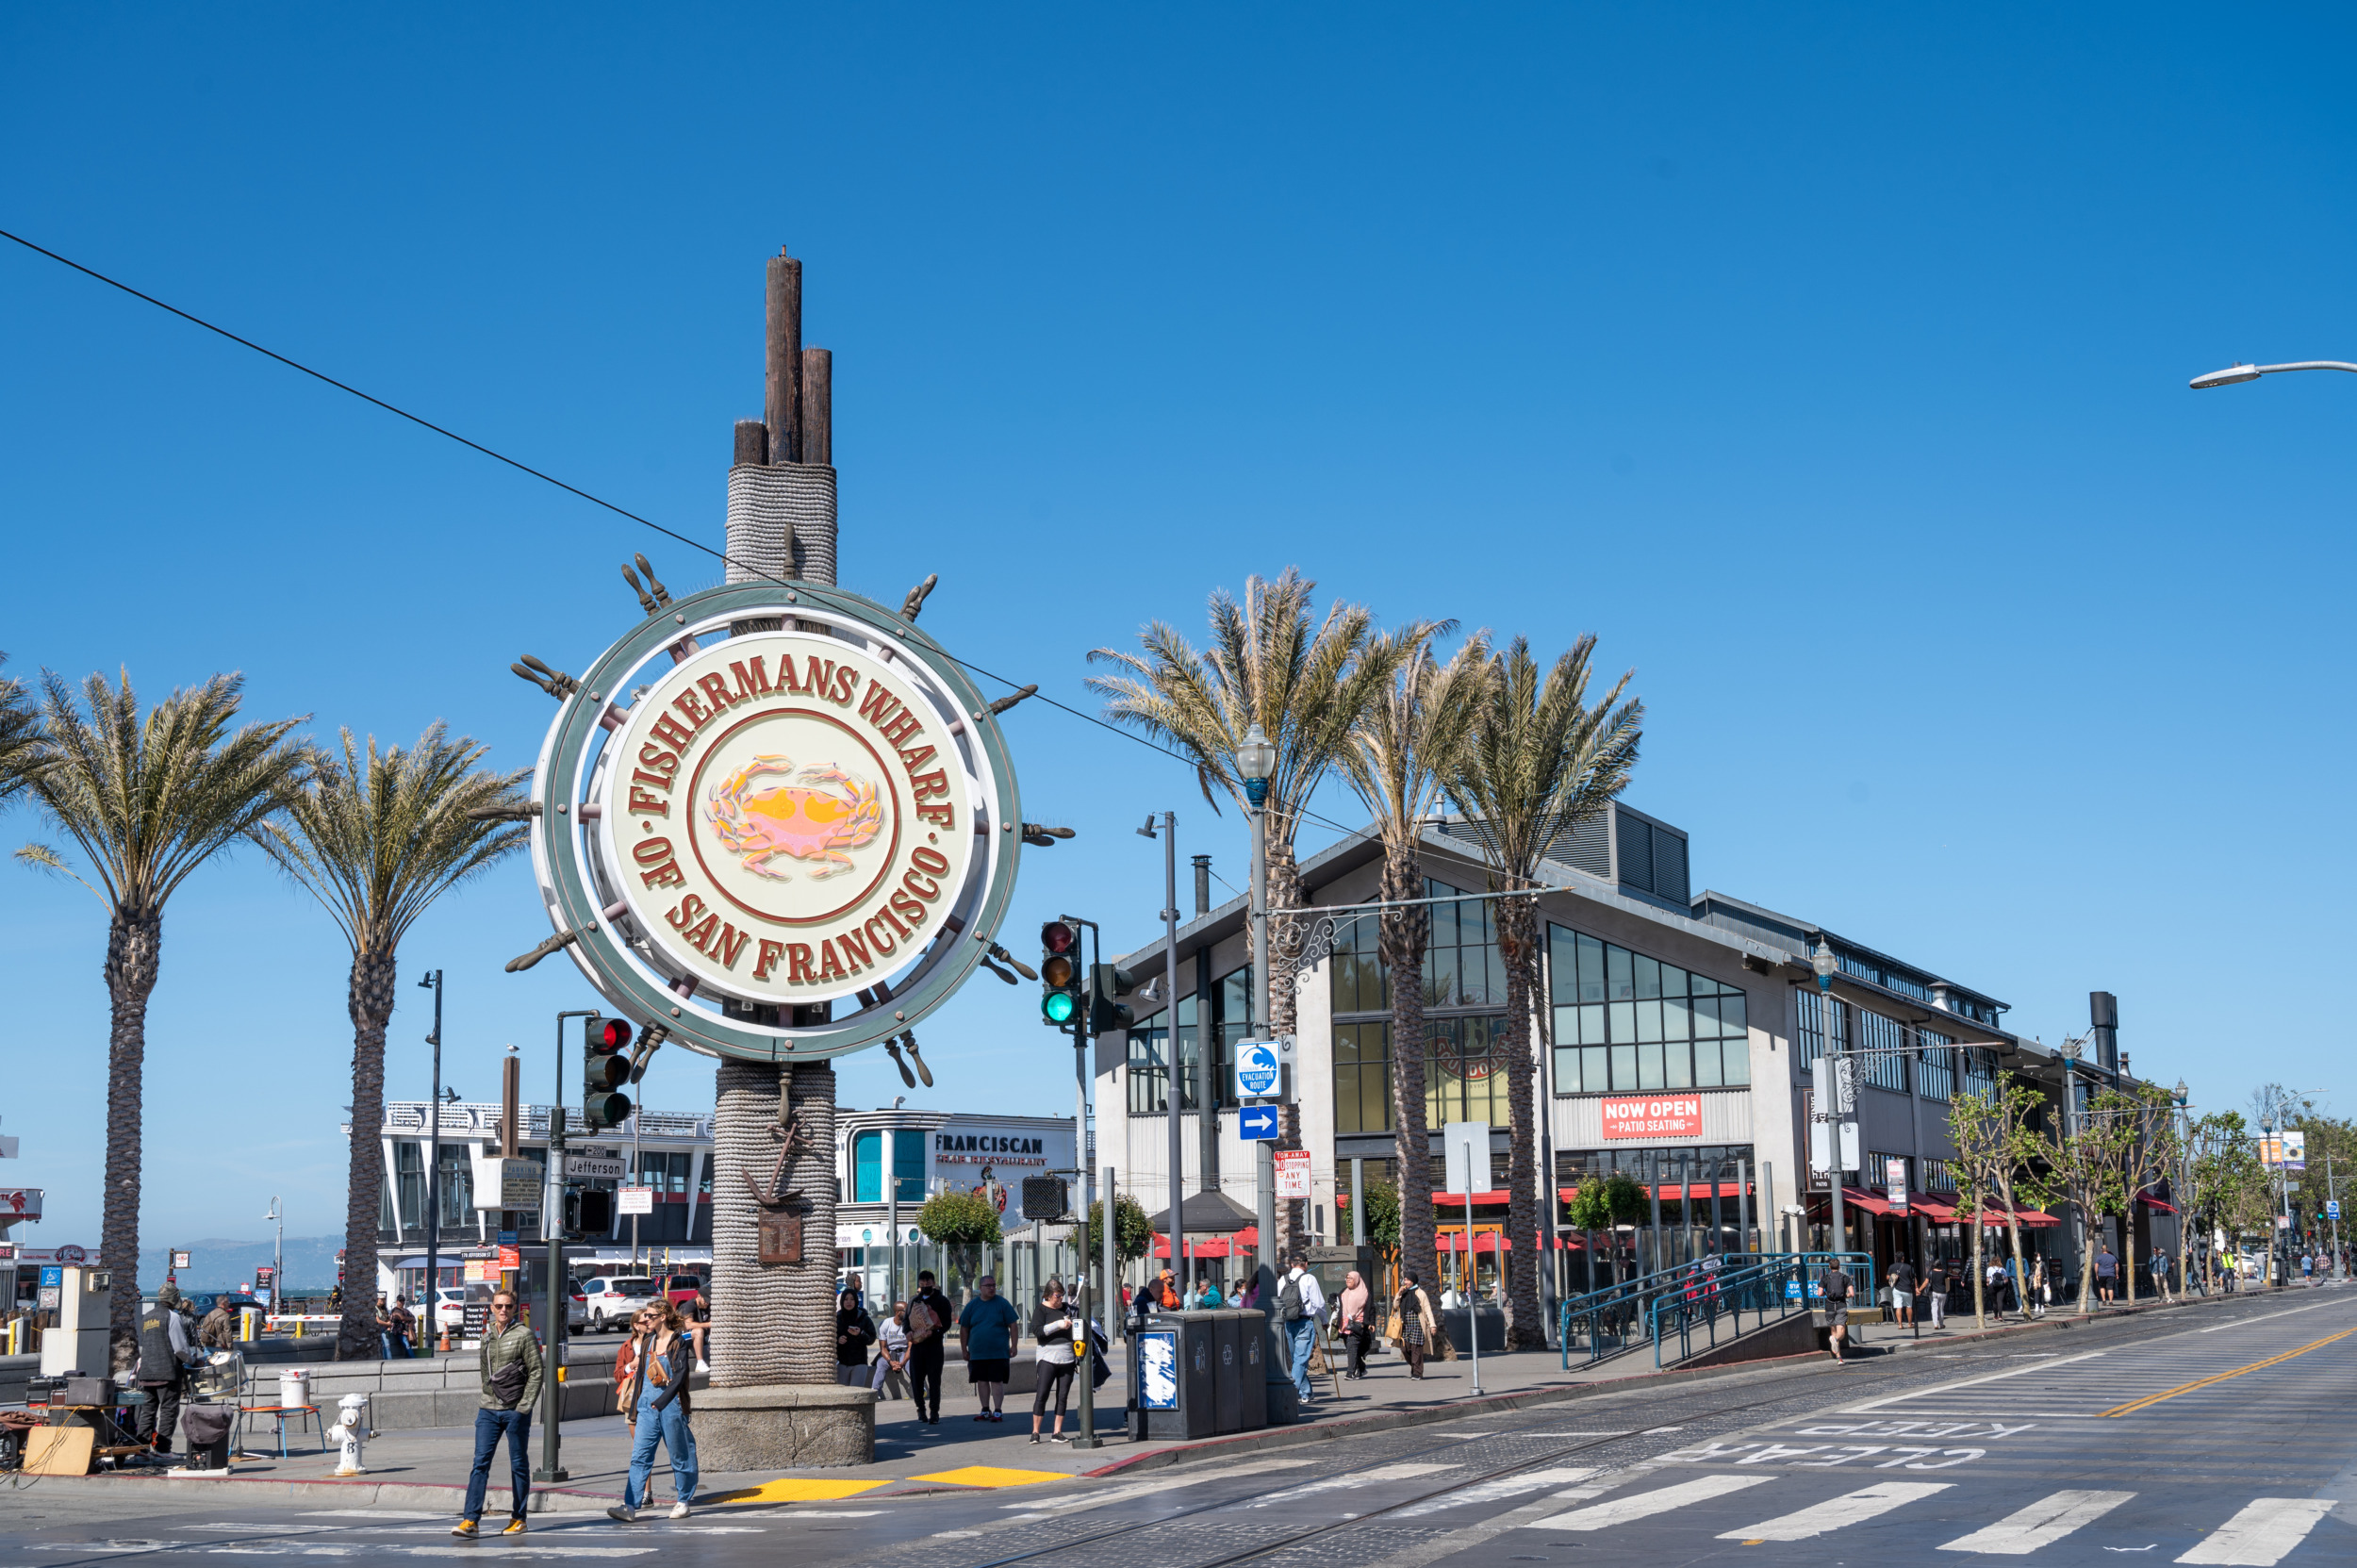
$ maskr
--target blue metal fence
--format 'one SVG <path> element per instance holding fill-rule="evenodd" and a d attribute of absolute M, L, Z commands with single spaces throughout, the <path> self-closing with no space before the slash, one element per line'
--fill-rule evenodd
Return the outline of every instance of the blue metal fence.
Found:
<path fill-rule="evenodd" d="M 1853 1303 L 1871 1304 L 1876 1298 L 1873 1259 L 1861 1253 L 1805 1252 L 1724 1255 L 1650 1273 L 1561 1302 L 1558 1325 L 1562 1364 L 1567 1371 L 1575 1351 L 1590 1365 L 1650 1345 L 1658 1367 L 1821 1304 L 1821 1275 L 1838 1259 L 1853 1279 Z"/>

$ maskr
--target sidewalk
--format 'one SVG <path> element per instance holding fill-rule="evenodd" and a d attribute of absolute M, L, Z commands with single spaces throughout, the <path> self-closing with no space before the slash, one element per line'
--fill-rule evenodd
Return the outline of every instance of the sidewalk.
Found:
<path fill-rule="evenodd" d="M 1482 1357 L 1478 1397 L 1469 1359 L 1429 1363 L 1423 1381 L 1411 1380 L 1396 1356 L 1378 1357 L 1364 1381 L 1322 1380 L 1308 1420 L 1293 1426 L 1192 1442 L 1138 1442 L 1129 1437 L 1119 1407 L 1098 1411 L 1099 1448 L 1080 1450 L 1057 1443 L 1030 1444 L 1030 1402 L 1009 1399 L 1004 1424 L 979 1423 L 969 1388 L 953 1373 L 945 1385 L 944 1420 L 938 1428 L 919 1426 L 906 1399 L 880 1404 L 875 1463 L 854 1469 L 702 1475 L 699 1498 L 706 1504 L 774 1504 L 907 1496 L 948 1490 L 1015 1488 L 1348 1437 L 1367 1431 L 1466 1419 L 1534 1404 L 1746 1372 L 1775 1362 L 1751 1362 L 1706 1369 L 1656 1371 L 1642 1350 L 1591 1366 L 1576 1361 L 1567 1372 L 1556 1351 Z M 365 1478 L 332 1479 L 336 1453 L 303 1452 L 239 1461 L 226 1478 L 168 1482 L 155 1475 L 91 1477 L 92 1485 L 171 1484 L 175 1492 L 219 1486 L 258 1501 L 277 1496 L 456 1512 L 472 1461 L 471 1425 L 387 1431 L 367 1442 Z M 620 1499 L 630 1444 L 618 1415 L 566 1421 L 560 1448 L 568 1480 L 535 1489 L 534 1511 L 599 1511 Z M 2056 1312 L 2040 1320 L 2012 1320 L 1977 1331 L 1969 1314 L 1920 1335 L 1896 1323 L 1867 1325 L 1854 1353 L 1866 1358 L 1915 1354 L 1975 1341 L 2067 1329 L 2120 1316 L 2241 1300 L 2217 1295 L 2169 1307 L 2149 1302 L 2084 1318 Z M 506 1455 L 496 1460 L 486 1515 L 506 1508 Z M 1123 1347 L 1116 1347 L 1104 1394 L 1118 1395 L 1126 1386 Z M 659 1459 L 653 1478 L 656 1494 L 669 1499 L 668 1463 Z M 545 1433 L 533 1431 L 533 1464 L 540 1464 Z"/>

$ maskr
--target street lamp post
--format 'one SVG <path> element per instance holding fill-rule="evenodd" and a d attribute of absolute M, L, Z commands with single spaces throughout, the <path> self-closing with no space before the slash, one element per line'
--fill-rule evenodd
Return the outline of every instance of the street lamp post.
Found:
<path fill-rule="evenodd" d="M 429 1348 L 438 1344 L 440 1329 L 438 1285 L 438 1232 L 440 1156 L 439 1151 L 440 1062 L 443 989 L 442 970 L 437 969 L 422 976 L 418 984 L 434 992 L 434 1024 L 427 1042 L 432 1046 L 432 1093 L 430 1098 L 427 1167 L 426 1259 L 424 1299 L 424 1333 Z"/>
<path fill-rule="evenodd" d="M 1234 753 L 1244 782 L 1251 824 L 1250 913 L 1256 1014 L 1265 1028 L 1271 1017 L 1271 967 L 1268 948 L 1265 801 L 1269 781 L 1276 766 L 1276 749 L 1256 721 Z M 1274 1295 L 1277 1261 L 1274 1142 L 1263 1139 L 1256 1142 L 1256 1223 L 1259 1230 L 1256 1299 L 1269 1309 L 1274 1323 Z M 1205 1015 L 1199 1004 L 1199 1019 Z"/>
<path fill-rule="evenodd" d="M 2192 378 L 2189 382 L 2191 389 L 2205 389 L 2254 381 L 2266 374 L 2316 370 L 2326 370 L 2357 372 L 2357 363 L 2324 360 L 2262 365 L 2242 363 Z"/>
<path fill-rule="evenodd" d="M 1831 983 L 1838 963 L 1829 942 L 1821 938 L 1811 958 L 1821 994 L 1821 1034 L 1823 1040 L 1834 1109 L 1829 1118 L 1821 1109 L 1819 1115 L 1828 1122 L 1831 1252 L 1846 1251 L 1846 1230 L 1843 1191 L 1844 1176 L 1842 1133 L 1846 1131 L 1841 1041 L 1835 1024 Z"/>

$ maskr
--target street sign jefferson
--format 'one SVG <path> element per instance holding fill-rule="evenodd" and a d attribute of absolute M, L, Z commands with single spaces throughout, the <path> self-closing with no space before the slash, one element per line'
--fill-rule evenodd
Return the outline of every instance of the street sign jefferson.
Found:
<path fill-rule="evenodd" d="M 668 604 L 599 659 L 568 696 L 541 752 L 533 848 L 544 900 L 567 951 L 618 1013 L 709 1054 L 766 1061 L 818 1059 L 858 1049 L 906 1031 L 951 994 L 979 962 L 1003 916 L 1016 867 L 1019 810 L 1012 767 L 994 715 L 963 668 L 905 619 L 857 595 L 818 584 L 724 586 Z"/>

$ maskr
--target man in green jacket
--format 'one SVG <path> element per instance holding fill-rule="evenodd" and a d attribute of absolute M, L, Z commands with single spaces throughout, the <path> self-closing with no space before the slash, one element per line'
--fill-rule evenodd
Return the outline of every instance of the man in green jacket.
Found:
<path fill-rule="evenodd" d="M 528 1454 L 530 1422 L 543 1387 L 542 1349 L 529 1328 L 519 1322 L 515 1295 L 503 1290 L 494 1296 L 479 1355 L 482 1398 L 476 1418 L 474 1460 L 461 1521 L 452 1533 L 464 1538 L 477 1535 L 491 1466 L 502 1435 L 508 1437 L 512 1489 L 511 1518 L 501 1534 L 525 1533 L 531 1468 Z"/>

